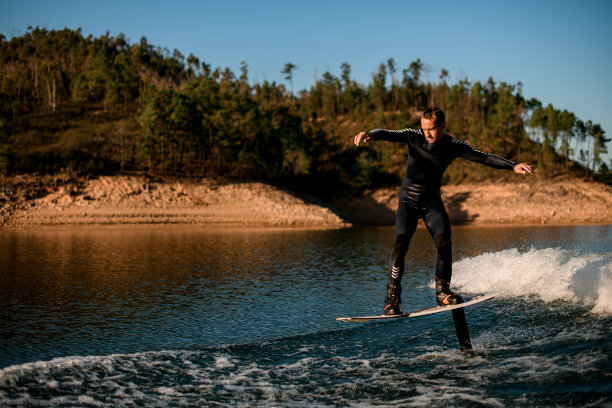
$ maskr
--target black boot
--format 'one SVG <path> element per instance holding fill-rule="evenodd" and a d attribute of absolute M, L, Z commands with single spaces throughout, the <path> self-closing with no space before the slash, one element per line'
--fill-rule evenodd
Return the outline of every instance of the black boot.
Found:
<path fill-rule="evenodd" d="M 396 315 L 401 314 L 400 308 L 401 298 L 401 294 L 402 290 L 400 285 L 395 285 L 390 282 L 387 286 L 387 295 L 385 300 L 384 313 L 386 315 Z"/>
<path fill-rule="evenodd" d="M 442 279 L 435 277 L 436 296 L 437 304 L 440 306 L 453 305 L 463 303 L 463 300 L 461 296 L 450 290 L 450 281 Z"/>

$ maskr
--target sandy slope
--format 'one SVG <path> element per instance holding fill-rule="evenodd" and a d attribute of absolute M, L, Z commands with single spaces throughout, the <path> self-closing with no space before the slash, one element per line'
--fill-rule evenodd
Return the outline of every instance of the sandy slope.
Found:
<path fill-rule="evenodd" d="M 322 202 L 305 195 L 298 195 L 271 185 L 257 182 L 220 182 L 209 179 L 153 179 L 143 176 L 106 176 L 90 179 L 70 179 L 52 183 L 31 176 L 0 179 L 0 226 L 17 228 L 42 225 L 163 223 L 240 226 L 339 228 L 354 225 L 393 225 L 398 188 L 381 189 L 358 197 L 344 197 Z M 442 191 L 451 219 L 456 223 L 493 224 L 612 224 L 612 188 L 602 184 L 573 179 L 551 181 L 533 179 L 528 182 L 516 184 L 492 183 L 445 186 Z"/>
<path fill-rule="evenodd" d="M 22 205 L 5 215 L 5 226 L 81 224 L 127 224 L 160 223 L 238 225 L 280 227 L 344 227 L 349 225 L 326 207 L 311 203 L 275 187 L 261 183 L 249 182 L 225 184 L 206 179 L 198 180 L 153 180 L 140 176 L 105 176 L 80 182 L 70 182 Z"/>
<path fill-rule="evenodd" d="M 612 224 L 612 187 L 599 183 L 588 182 L 580 179 L 544 180 L 532 179 L 526 182 L 516 183 L 471 183 L 441 187 L 442 196 L 451 220 L 456 224 L 519 224 L 534 225 L 542 224 L 553 225 Z M 383 221 L 387 224 L 393 224 L 395 211 L 397 204 L 398 189 L 380 189 L 368 195 L 371 199 L 368 206 L 359 207 L 345 199 L 339 200 L 337 204 L 345 211 L 353 211 L 357 219 L 366 224 L 379 224 Z M 368 212 L 377 212 L 376 217 L 369 217 Z"/>

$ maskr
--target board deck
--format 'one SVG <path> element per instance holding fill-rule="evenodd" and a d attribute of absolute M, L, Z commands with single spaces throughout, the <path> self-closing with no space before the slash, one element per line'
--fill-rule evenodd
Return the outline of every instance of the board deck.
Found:
<path fill-rule="evenodd" d="M 458 305 L 436 306 L 411 312 L 407 312 L 397 315 L 379 315 L 371 316 L 349 317 L 340 317 L 335 320 L 346 322 L 362 322 L 373 321 L 392 320 L 412 317 L 416 317 L 453 310 L 466 307 L 472 305 L 494 298 L 498 294 L 490 294 L 488 295 L 481 295 L 474 297 L 467 301 Z"/>

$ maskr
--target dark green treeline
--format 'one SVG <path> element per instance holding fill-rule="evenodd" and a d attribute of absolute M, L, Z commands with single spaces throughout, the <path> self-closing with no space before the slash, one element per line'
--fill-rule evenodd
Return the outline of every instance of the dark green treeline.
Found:
<path fill-rule="evenodd" d="M 281 71 L 291 88 L 275 83 L 249 83 L 247 63 L 243 63 L 239 73 L 213 67 L 193 56 L 152 46 L 145 38 L 133 44 L 120 36 L 83 37 L 80 30 L 51 31 L 35 28 L 9 41 L 0 35 L 0 174 L 27 172 L 51 173 L 67 169 L 85 173 L 142 172 L 167 175 L 221 176 L 287 181 L 320 190 L 324 188 L 364 188 L 375 184 L 396 183 L 403 175 L 406 151 L 404 146 L 382 142 L 357 150 L 351 140 L 361 129 L 419 127 L 419 113 L 428 106 L 438 105 L 448 113 L 449 133 L 483 151 L 536 164 L 542 177 L 566 173 L 591 177 L 598 171 L 605 176 L 610 172 L 601 159 L 607 139 L 601 126 L 521 95 L 520 85 L 462 80 L 455 84 L 447 84 L 448 72 L 444 69 L 434 83 L 422 80 L 427 70 L 418 58 L 403 70 L 391 59 L 379 66 L 370 84 L 362 85 L 352 80 L 350 64 L 342 64 L 340 78 L 325 72 L 310 89 L 294 94 L 292 76 L 298 67 L 288 62 Z M 447 181 L 481 180 L 493 172 L 466 161 L 457 161 L 447 172 Z"/>

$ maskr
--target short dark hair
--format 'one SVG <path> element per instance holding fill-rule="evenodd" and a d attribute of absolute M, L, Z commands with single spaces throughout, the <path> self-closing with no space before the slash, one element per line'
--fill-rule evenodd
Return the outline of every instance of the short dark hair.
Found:
<path fill-rule="evenodd" d="M 435 107 L 430 107 L 425 110 L 422 115 L 423 118 L 430 120 L 434 118 L 435 118 L 435 123 L 436 125 L 440 125 L 445 122 L 445 115 L 441 108 Z"/>

